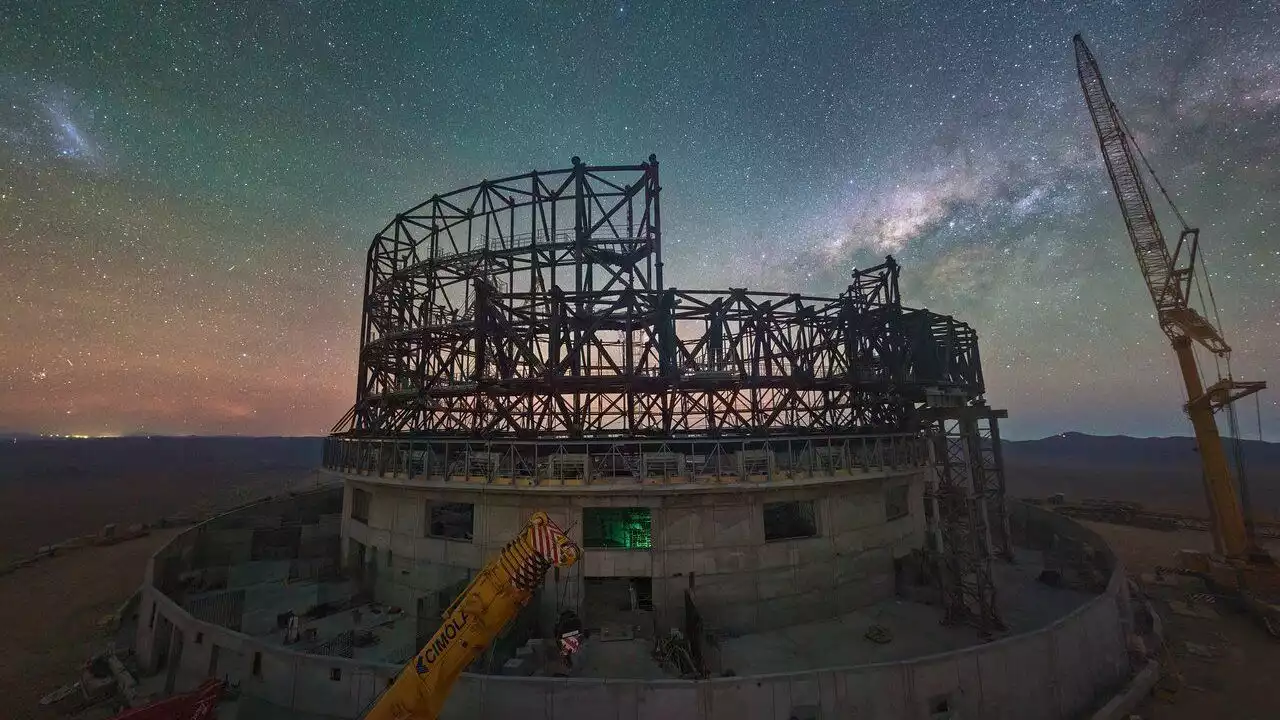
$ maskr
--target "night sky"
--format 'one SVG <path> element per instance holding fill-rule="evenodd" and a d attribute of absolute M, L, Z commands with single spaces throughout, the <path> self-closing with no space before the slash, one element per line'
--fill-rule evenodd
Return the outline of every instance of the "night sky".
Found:
<path fill-rule="evenodd" d="M 1276 379 L 1280 332 L 1280 10 L 1274 2 L 1020 3 L 894 2 L 891 9 L 852 9 L 853 4 L 549 2 L 346 4 L 290 2 L 92 3 L 0 0 L 0 430 L 92 434 L 321 434 L 353 401 L 364 254 L 372 235 L 395 214 L 439 192 L 504 174 L 567 167 L 573 154 L 595 163 L 642 161 L 652 151 L 662 161 L 666 280 L 679 287 L 840 292 L 852 267 L 872 265 L 890 251 L 902 262 L 905 302 L 969 321 L 980 334 L 991 403 L 1011 410 L 1005 435 L 1025 439 L 1067 430 L 1142 435 L 1189 434 L 1176 367 L 1136 268 L 1076 79 L 1071 35 L 1084 32 L 1131 127 L 1202 240 L 1238 379 Z M 1279 387 L 1261 400 L 1263 435 L 1280 440 Z M 1252 399 L 1241 406 L 1249 438 L 1257 433 Z"/>

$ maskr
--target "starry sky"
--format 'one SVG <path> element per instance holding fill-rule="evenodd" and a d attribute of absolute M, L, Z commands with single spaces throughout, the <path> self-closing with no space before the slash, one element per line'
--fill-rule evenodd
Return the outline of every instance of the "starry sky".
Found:
<path fill-rule="evenodd" d="M 661 159 L 667 283 L 690 289 L 738 287 L 837 294 L 854 266 L 869 266 L 891 252 L 902 262 L 904 301 L 961 318 L 979 330 L 991 404 L 1010 409 L 1005 436 L 1029 439 L 1067 430 L 1140 435 L 1188 434 L 1177 370 L 1137 271 L 1076 80 L 1071 35 L 1084 32 L 1135 135 L 1201 238 L 1238 378 L 1279 380 L 1280 320 L 1280 8 L 1272 2 L 963 2 L 939 0 L 864 3 L 540 2 L 453 3 L 171 2 L 0 2 L 0 430 L 84 434 L 322 434 L 354 398 L 363 258 L 370 239 L 393 215 L 436 193 L 502 174 L 567 167 L 573 154 L 598 163 Z M 1280 407 L 1273 389 L 1260 404 L 1263 437 L 1280 440 Z M 1246 437 L 1258 437 L 1254 404 L 1240 408 Z"/>

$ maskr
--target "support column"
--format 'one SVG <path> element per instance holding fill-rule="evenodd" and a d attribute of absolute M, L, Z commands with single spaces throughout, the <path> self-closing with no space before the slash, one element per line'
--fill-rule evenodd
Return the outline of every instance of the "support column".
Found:
<path fill-rule="evenodd" d="M 992 554 L 1003 553 L 1008 544 L 1007 519 L 1004 511 L 1003 474 L 991 431 L 997 417 L 1007 417 L 1007 412 L 982 405 L 969 405 L 964 397 L 930 393 L 926 408 L 921 411 L 922 424 L 932 448 L 933 476 L 926 493 L 932 550 L 940 582 L 945 624 L 970 624 L 986 638 L 1005 628 L 999 612 L 991 568 Z M 997 428 L 994 441 L 998 443 Z"/>
<path fill-rule="evenodd" d="M 986 502 L 993 553 L 1002 560 L 1013 561 L 1013 553 L 1006 501 L 1006 482 L 998 419 L 1007 415 L 1006 411 L 993 411 L 989 416 L 977 418 L 977 425 L 983 477 L 982 490 Z"/>

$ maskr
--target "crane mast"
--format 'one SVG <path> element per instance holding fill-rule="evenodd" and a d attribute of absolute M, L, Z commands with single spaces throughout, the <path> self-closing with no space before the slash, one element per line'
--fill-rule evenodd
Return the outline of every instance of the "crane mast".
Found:
<path fill-rule="evenodd" d="M 442 626 L 405 667 L 397 678 L 363 716 L 361 720 L 434 720 L 439 716 L 451 688 L 459 676 L 491 644 L 522 608 L 529 604 L 549 569 L 570 567 L 578 561 L 582 551 L 543 511 L 533 514 L 518 534 L 484 567 L 444 613 Z"/>
<path fill-rule="evenodd" d="M 1111 182 L 1141 271 L 1154 304 L 1161 329 L 1170 340 L 1176 354 L 1188 398 L 1186 409 L 1194 430 L 1203 468 L 1203 475 L 1217 550 L 1229 559 L 1242 560 L 1258 552 L 1250 536 L 1239 492 L 1234 483 L 1214 414 L 1241 397 L 1265 388 L 1265 382 L 1239 382 L 1228 377 L 1204 388 L 1192 342 L 1223 358 L 1232 351 L 1218 328 L 1189 304 L 1198 250 L 1199 230 L 1184 226 L 1172 253 L 1163 236 L 1137 163 L 1140 153 L 1108 92 L 1097 62 L 1079 34 L 1073 38 L 1080 84 L 1090 112 Z"/>

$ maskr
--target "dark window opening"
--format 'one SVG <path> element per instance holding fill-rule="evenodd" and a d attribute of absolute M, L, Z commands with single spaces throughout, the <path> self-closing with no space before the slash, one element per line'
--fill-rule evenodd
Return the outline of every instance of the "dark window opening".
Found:
<path fill-rule="evenodd" d="M 617 624 L 625 626 L 646 625 L 653 621 L 635 614 L 640 611 L 653 612 L 654 606 L 652 577 L 609 577 L 587 576 L 584 580 L 583 591 L 582 620 L 592 627 L 598 627 L 602 624 Z"/>
<path fill-rule="evenodd" d="M 474 528 L 474 505 L 470 503 L 427 503 L 426 517 L 427 536 L 431 537 L 469 542 L 473 540 Z"/>
<path fill-rule="evenodd" d="M 341 681 L 341 668 L 332 668 L 330 672 L 330 677 L 331 681 Z"/>
<path fill-rule="evenodd" d="M 349 544 L 348 551 L 347 564 L 350 569 L 354 571 L 363 571 L 366 561 L 367 548 L 364 544 L 356 540 L 352 539 Z"/>
<path fill-rule="evenodd" d="M 385 554 L 385 567 L 389 569 L 392 567 L 392 549 L 388 547 Z"/>
<path fill-rule="evenodd" d="M 262 652 L 255 652 L 253 656 L 252 669 L 252 675 L 255 677 L 262 677 Z"/>
<path fill-rule="evenodd" d="M 197 632 L 194 640 L 194 644 L 202 644 L 204 637 L 202 632 Z"/>
<path fill-rule="evenodd" d="M 352 494 L 352 502 L 350 516 L 353 519 L 367 524 L 369 521 L 371 498 L 370 492 L 360 489 L 353 489 Z"/>
<path fill-rule="evenodd" d="M 631 585 L 631 591 L 635 600 L 634 605 L 635 609 L 649 611 L 654 610 L 653 600 L 652 581 L 652 577 L 634 577 L 630 579 Z"/>
<path fill-rule="evenodd" d="M 895 520 L 906 516 L 910 514 L 909 494 L 909 485 L 898 485 L 890 488 L 886 491 L 885 498 L 885 506 L 886 520 Z"/>
<path fill-rule="evenodd" d="M 153 601 L 151 608 L 148 626 L 150 628 L 154 628 L 157 611 L 157 604 Z"/>
<path fill-rule="evenodd" d="M 591 548 L 636 549 L 651 549 L 651 509 L 642 507 L 636 508 L 599 508 L 583 508 L 583 531 L 584 547 Z"/>
<path fill-rule="evenodd" d="M 818 535 L 814 502 L 809 501 L 766 503 L 764 507 L 764 521 L 765 541 L 771 541 L 816 537 Z"/>

